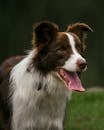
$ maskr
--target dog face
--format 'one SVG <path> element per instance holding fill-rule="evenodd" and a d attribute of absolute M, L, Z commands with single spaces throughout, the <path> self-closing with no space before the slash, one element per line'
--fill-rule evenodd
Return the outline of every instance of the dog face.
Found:
<path fill-rule="evenodd" d="M 58 27 L 56 24 L 48 22 L 42 22 L 37 24 L 36 24 L 33 31 L 33 44 L 37 49 L 37 54 L 33 60 L 36 66 L 39 70 L 45 74 L 49 73 L 53 71 L 57 72 L 59 77 L 59 78 L 63 80 L 67 86 L 69 86 L 70 80 L 72 77 L 76 78 L 75 73 L 72 72 L 78 72 L 86 70 L 87 66 L 87 62 L 86 61 L 81 55 L 84 51 L 85 47 L 85 41 L 87 32 L 92 31 L 92 29 L 87 25 L 83 23 L 78 23 L 71 25 L 69 25 L 66 31 L 67 32 L 60 32 Z M 76 80 L 78 80 L 77 78 Z M 74 84 L 74 81 L 73 82 Z M 78 85 L 78 82 L 77 83 Z"/>
<path fill-rule="evenodd" d="M 92 31 L 92 30 L 88 25 L 81 23 L 79 23 L 69 26 L 66 32 L 59 32 L 58 26 L 56 24 L 48 22 L 41 22 L 43 23 L 39 23 L 34 27 L 33 36 L 33 43 L 35 47 L 36 47 L 38 52 L 37 55 L 34 60 L 37 65 L 38 68 L 44 72 L 48 72 L 53 71 L 61 67 L 62 67 L 68 70 L 69 71 L 80 71 L 85 69 L 87 64 L 85 60 L 81 55 L 83 52 L 85 48 L 85 36 L 88 31 Z"/>

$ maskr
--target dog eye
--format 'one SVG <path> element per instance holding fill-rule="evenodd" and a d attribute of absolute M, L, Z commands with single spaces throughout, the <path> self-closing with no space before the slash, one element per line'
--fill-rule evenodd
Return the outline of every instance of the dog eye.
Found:
<path fill-rule="evenodd" d="M 76 50 L 77 49 L 79 53 L 83 53 L 83 46 L 79 44 L 77 44 L 76 46 Z"/>
<path fill-rule="evenodd" d="M 61 47 L 62 48 L 58 48 L 56 51 L 60 53 L 65 52 L 66 49 Z"/>
<path fill-rule="evenodd" d="M 58 55 L 59 54 L 64 52 L 60 49 L 58 50 L 57 51 Z"/>
<path fill-rule="evenodd" d="M 63 57 L 65 54 L 66 56 L 66 50 L 64 50 L 61 48 L 62 49 L 58 49 L 56 52 L 57 54 Z"/>

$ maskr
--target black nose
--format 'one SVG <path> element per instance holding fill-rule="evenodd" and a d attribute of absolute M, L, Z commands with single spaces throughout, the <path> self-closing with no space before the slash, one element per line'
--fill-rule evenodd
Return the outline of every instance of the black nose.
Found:
<path fill-rule="evenodd" d="M 77 64 L 81 71 L 82 70 L 83 70 L 87 68 L 87 62 L 85 60 L 81 59 L 77 61 Z"/>

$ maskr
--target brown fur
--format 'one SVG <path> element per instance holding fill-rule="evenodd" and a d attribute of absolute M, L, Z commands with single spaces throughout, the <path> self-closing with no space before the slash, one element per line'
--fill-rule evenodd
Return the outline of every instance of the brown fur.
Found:
<path fill-rule="evenodd" d="M 4 61 L 0 66 L 0 130 L 10 130 L 11 118 L 11 105 L 7 102 L 9 102 L 9 89 L 8 85 L 10 72 L 13 67 L 25 57 L 23 56 L 16 56 L 12 57 Z"/>

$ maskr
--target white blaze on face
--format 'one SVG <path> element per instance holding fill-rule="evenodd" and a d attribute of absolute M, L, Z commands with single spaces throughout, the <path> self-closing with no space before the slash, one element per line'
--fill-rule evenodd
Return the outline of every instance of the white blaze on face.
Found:
<path fill-rule="evenodd" d="M 65 33 L 67 36 L 69 40 L 69 43 L 71 47 L 72 51 L 72 53 L 68 60 L 66 61 L 64 66 L 62 67 L 65 69 L 69 71 L 77 71 L 78 67 L 77 63 L 79 59 L 80 60 L 84 60 L 85 62 L 85 59 L 80 55 L 75 47 L 75 42 L 74 38 L 71 34 L 67 33 Z"/>

